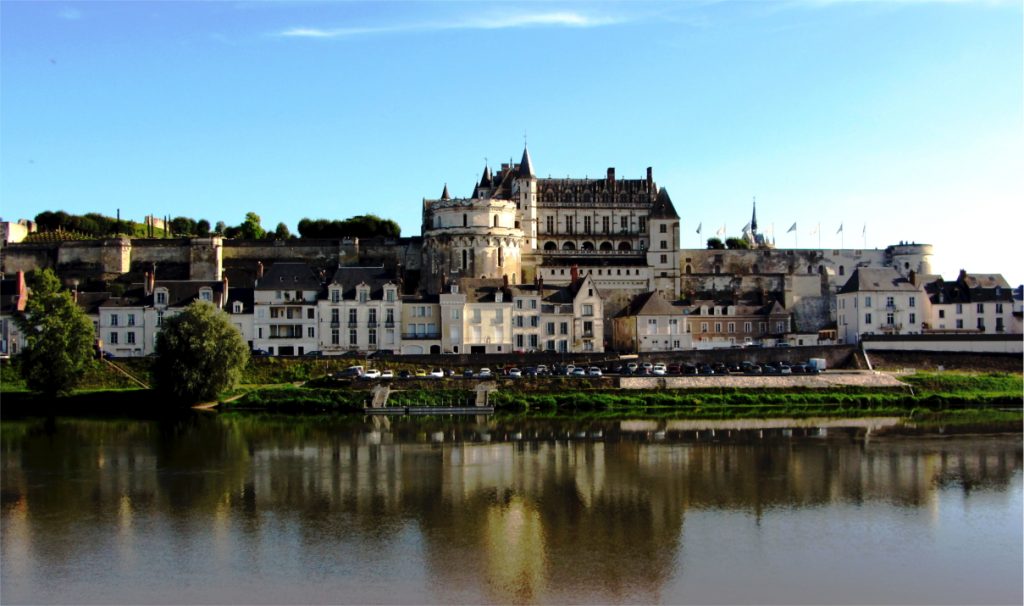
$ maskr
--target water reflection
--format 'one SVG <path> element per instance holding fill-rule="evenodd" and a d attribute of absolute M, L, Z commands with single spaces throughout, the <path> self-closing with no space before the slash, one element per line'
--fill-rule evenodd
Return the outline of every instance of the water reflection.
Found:
<path fill-rule="evenodd" d="M 764 539 L 772 525 L 798 516 L 805 529 L 849 525 L 853 533 L 894 524 L 893 541 L 903 533 L 933 527 L 935 545 L 923 544 L 919 566 L 958 560 L 949 536 L 995 537 L 980 554 L 988 571 L 1005 570 L 1004 578 L 965 594 L 981 577 L 966 573 L 936 581 L 929 593 L 907 593 L 897 586 L 879 590 L 878 601 L 941 602 L 968 596 L 972 602 L 1020 601 L 1021 444 L 1019 436 L 937 439 L 864 437 L 864 430 L 785 428 L 723 430 L 631 422 L 573 424 L 537 421 L 342 419 L 303 421 L 292 418 L 198 415 L 165 422 L 70 420 L 3 422 L 2 573 L 5 601 L 20 602 L 625 602 L 746 601 L 805 601 L 802 595 L 781 589 L 805 571 L 775 570 L 772 577 L 781 593 L 717 594 L 706 591 L 713 584 L 734 583 L 765 558 L 781 561 L 814 552 L 822 562 L 857 542 L 839 532 L 819 545 L 778 537 L 757 556 L 742 551 Z M 813 602 L 869 602 L 864 593 L 806 596 Z M 957 522 L 947 517 L 970 502 L 976 512 Z M 729 556 L 712 571 L 705 564 L 723 553 Z M 889 549 L 882 536 L 875 548 Z"/>

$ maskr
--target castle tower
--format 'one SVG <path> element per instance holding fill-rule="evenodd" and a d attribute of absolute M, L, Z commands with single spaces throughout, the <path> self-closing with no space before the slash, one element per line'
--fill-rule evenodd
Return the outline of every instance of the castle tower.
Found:
<path fill-rule="evenodd" d="M 518 215 L 521 228 L 525 234 L 524 252 L 531 252 L 537 248 L 537 181 L 528 150 L 525 146 L 516 177 L 513 183 L 513 194 L 518 194 Z"/>
<path fill-rule="evenodd" d="M 661 292 L 666 298 L 673 300 L 679 297 L 680 291 L 679 271 L 680 265 L 679 245 L 680 237 L 680 219 L 665 188 L 661 188 L 648 217 L 650 240 L 650 245 L 647 251 L 647 261 L 652 273 L 650 289 Z"/>

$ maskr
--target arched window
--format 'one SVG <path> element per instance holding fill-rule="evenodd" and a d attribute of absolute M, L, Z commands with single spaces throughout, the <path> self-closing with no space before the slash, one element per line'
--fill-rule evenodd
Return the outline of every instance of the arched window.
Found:
<path fill-rule="evenodd" d="M 687 275 L 692 274 L 692 269 L 691 265 L 686 265 L 685 268 L 685 272 Z"/>
<path fill-rule="evenodd" d="M 462 250 L 462 269 L 467 271 L 468 267 L 468 253 L 466 249 Z"/>
<path fill-rule="evenodd" d="M 544 250 L 547 251 L 557 250 L 557 246 L 556 243 L 549 241 L 544 244 Z"/>
<path fill-rule="evenodd" d="M 623 251 L 628 251 L 632 250 L 631 244 L 628 242 L 621 242 L 618 246 L 618 250 Z"/>
<path fill-rule="evenodd" d="M 463 214 L 462 217 L 463 227 L 467 227 L 468 225 L 468 219 L 466 214 Z"/>
<path fill-rule="evenodd" d="M 595 248 L 593 243 L 588 241 L 582 243 L 581 248 L 582 250 L 593 251 Z"/>
<path fill-rule="evenodd" d="M 602 242 L 600 245 L 600 250 L 603 251 L 610 251 L 614 250 L 613 244 L 610 242 L 605 241 L 607 242 Z"/>
<path fill-rule="evenodd" d="M 564 242 L 562 248 L 564 250 L 575 250 L 576 248 L 574 243 L 572 242 Z"/>
<path fill-rule="evenodd" d="M 810 274 L 814 273 L 813 272 L 813 266 L 809 265 L 807 269 L 807 273 Z"/>
<path fill-rule="evenodd" d="M 498 249 L 498 253 L 497 264 L 499 267 L 503 266 L 504 256 L 503 252 L 503 248 L 499 247 Z"/>
<path fill-rule="evenodd" d="M 493 219 L 493 227 L 499 227 L 499 219 L 498 215 L 495 215 Z"/>
<path fill-rule="evenodd" d="M 721 266 L 719 265 L 715 265 L 714 268 L 714 273 L 716 274 L 720 274 L 721 272 Z"/>

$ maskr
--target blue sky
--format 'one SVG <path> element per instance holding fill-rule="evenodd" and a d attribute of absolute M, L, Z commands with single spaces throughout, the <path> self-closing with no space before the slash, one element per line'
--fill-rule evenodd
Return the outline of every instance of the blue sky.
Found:
<path fill-rule="evenodd" d="M 29 219 L 45 209 L 101 213 L 139 220 L 147 213 L 240 223 L 248 210 L 260 214 L 265 228 L 309 218 L 341 218 L 371 212 L 399 221 L 406 236 L 419 233 L 421 198 L 439 196 L 445 182 L 455 196 L 468 196 L 484 165 L 520 158 L 525 132 L 538 176 L 600 176 L 612 165 L 621 177 L 640 178 L 651 165 L 658 184 L 668 189 L 683 220 L 683 246 L 692 247 L 724 225 L 735 236 L 748 220 L 755 195 L 762 232 L 774 226 L 778 246 L 813 246 L 836 247 L 863 247 L 877 247 L 905 240 L 935 244 L 937 270 L 951 278 L 959 270 L 1002 273 L 1014 284 L 1024 281 L 1019 240 L 1024 192 L 1024 108 L 1022 10 L 1019 0 L 831 0 L 693 1 L 669 2 L 285 2 L 3 2 L 0 7 L 0 217 Z"/>

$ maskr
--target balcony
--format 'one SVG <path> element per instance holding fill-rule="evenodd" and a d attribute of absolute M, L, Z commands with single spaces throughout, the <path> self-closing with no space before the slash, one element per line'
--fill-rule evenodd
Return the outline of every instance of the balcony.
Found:
<path fill-rule="evenodd" d="M 330 323 L 330 327 L 333 328 L 340 328 L 340 322 L 338 321 L 333 321 L 331 322 Z"/>
<path fill-rule="evenodd" d="M 441 336 L 439 332 L 428 332 L 426 333 L 402 333 L 402 340 L 439 340 Z"/>
<path fill-rule="evenodd" d="M 879 327 L 879 330 L 884 333 L 894 333 L 899 332 L 902 328 L 902 324 L 884 324 Z"/>
<path fill-rule="evenodd" d="M 395 323 L 392 321 L 388 321 L 384 323 L 384 327 L 387 328 L 393 328 L 395 327 Z"/>
<path fill-rule="evenodd" d="M 357 328 L 358 326 L 358 322 L 349 320 L 351 321 L 348 322 L 348 327 L 351 328 Z"/>
<path fill-rule="evenodd" d="M 370 328 L 377 328 L 378 326 L 378 322 L 374 321 L 371 321 L 367 323 L 367 326 Z"/>

